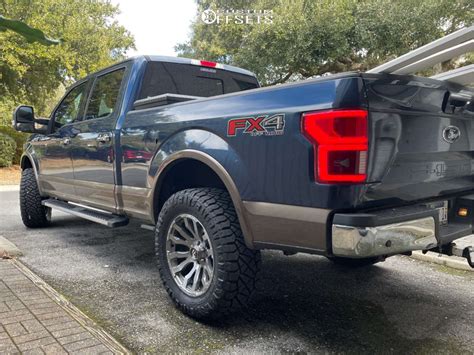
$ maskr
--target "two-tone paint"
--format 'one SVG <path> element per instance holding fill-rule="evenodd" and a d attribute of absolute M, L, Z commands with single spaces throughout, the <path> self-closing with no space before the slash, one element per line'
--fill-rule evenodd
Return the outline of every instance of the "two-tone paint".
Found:
<path fill-rule="evenodd" d="M 80 121 L 63 127 L 53 134 L 34 138 L 28 143 L 25 158 L 31 159 L 37 168 L 41 189 L 46 194 L 139 218 L 154 224 L 158 212 L 154 201 L 160 192 L 160 183 L 176 162 L 188 159 L 203 162 L 217 174 L 231 195 L 249 246 L 284 248 L 288 246 L 312 252 L 328 253 L 328 226 L 332 215 L 338 211 L 354 211 L 383 206 L 387 207 L 452 196 L 473 190 L 474 158 L 474 115 L 472 105 L 454 109 L 450 106 L 449 95 L 461 91 L 460 87 L 434 80 L 392 75 L 348 73 L 266 88 L 262 88 L 153 108 L 138 110 L 133 109 L 148 60 L 173 60 L 161 58 L 138 57 L 107 69 L 127 68 L 114 116 L 106 121 Z M 314 181 L 312 144 L 301 134 L 301 115 L 305 112 L 342 108 L 361 108 L 369 111 L 369 143 L 368 182 L 361 184 L 320 184 Z M 279 135 L 252 135 L 237 131 L 235 135 L 228 135 L 228 122 L 240 118 L 284 115 L 284 131 Z M 38 157 L 55 140 L 60 142 L 68 137 L 72 140 L 67 155 L 60 151 L 48 169 Z M 448 126 L 457 126 L 462 134 L 453 144 L 443 140 L 443 130 Z M 110 144 L 97 145 L 98 134 L 111 134 Z M 90 87 L 102 71 L 87 78 Z M 63 184 L 62 191 L 55 190 Z"/>

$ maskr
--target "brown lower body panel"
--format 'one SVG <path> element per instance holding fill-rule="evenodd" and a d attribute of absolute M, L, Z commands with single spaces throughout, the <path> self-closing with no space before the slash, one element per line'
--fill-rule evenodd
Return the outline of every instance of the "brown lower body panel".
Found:
<path fill-rule="evenodd" d="M 327 235 L 328 231 L 327 226 L 327 221 L 331 210 L 307 207 L 261 202 L 243 201 L 243 207 L 244 217 L 252 233 L 253 241 L 253 246 L 258 249 L 274 249 L 287 251 L 304 252 L 320 254 L 328 254 Z"/>

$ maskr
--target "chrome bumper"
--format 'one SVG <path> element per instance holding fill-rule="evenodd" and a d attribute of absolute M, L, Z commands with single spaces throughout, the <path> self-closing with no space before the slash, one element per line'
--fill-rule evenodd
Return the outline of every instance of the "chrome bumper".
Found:
<path fill-rule="evenodd" d="M 410 251 L 431 249 L 437 245 L 435 221 L 433 217 L 425 217 L 418 219 L 373 227 L 358 227 L 335 224 L 332 225 L 332 252 L 335 256 L 339 256 L 353 258 L 361 258 L 377 256 L 397 254 Z"/>

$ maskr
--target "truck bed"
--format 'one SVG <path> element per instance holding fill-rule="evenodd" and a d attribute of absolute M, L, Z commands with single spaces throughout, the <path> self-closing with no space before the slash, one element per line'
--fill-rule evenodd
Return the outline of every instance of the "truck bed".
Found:
<path fill-rule="evenodd" d="M 393 206 L 458 194 L 473 190 L 474 156 L 474 115 L 472 105 L 449 99 L 460 93 L 468 97 L 472 97 L 472 90 L 440 81 L 420 77 L 379 74 L 345 73 L 307 81 L 251 90 L 149 109 L 131 111 L 124 120 L 121 143 L 136 149 L 156 149 L 167 151 L 172 144 L 189 143 L 221 160 L 236 183 L 243 200 L 258 201 L 341 210 L 355 210 L 381 206 Z M 359 184 L 324 184 L 313 181 L 311 161 L 311 145 L 301 132 L 301 112 L 348 108 L 365 108 L 369 114 L 369 144 L 367 181 Z M 234 117 L 283 114 L 285 122 L 284 133 L 278 136 L 254 136 L 247 134 L 228 135 L 226 122 Z M 124 186 L 147 187 L 146 176 L 137 176 L 137 171 L 144 168 L 133 162 L 124 165 L 122 176 Z M 456 126 L 461 132 L 460 138 L 451 144 L 443 139 L 443 129 Z M 452 103 L 459 105 L 452 113 Z"/>

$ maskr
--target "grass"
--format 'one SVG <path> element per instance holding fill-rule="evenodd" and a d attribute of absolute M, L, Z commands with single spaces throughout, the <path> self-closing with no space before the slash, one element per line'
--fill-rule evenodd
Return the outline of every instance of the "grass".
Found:
<path fill-rule="evenodd" d="M 463 276 L 467 277 L 472 275 L 472 272 L 465 270 L 453 269 L 455 268 L 448 267 L 444 265 L 437 265 L 436 264 L 435 269 L 441 272 L 455 276 Z"/>

